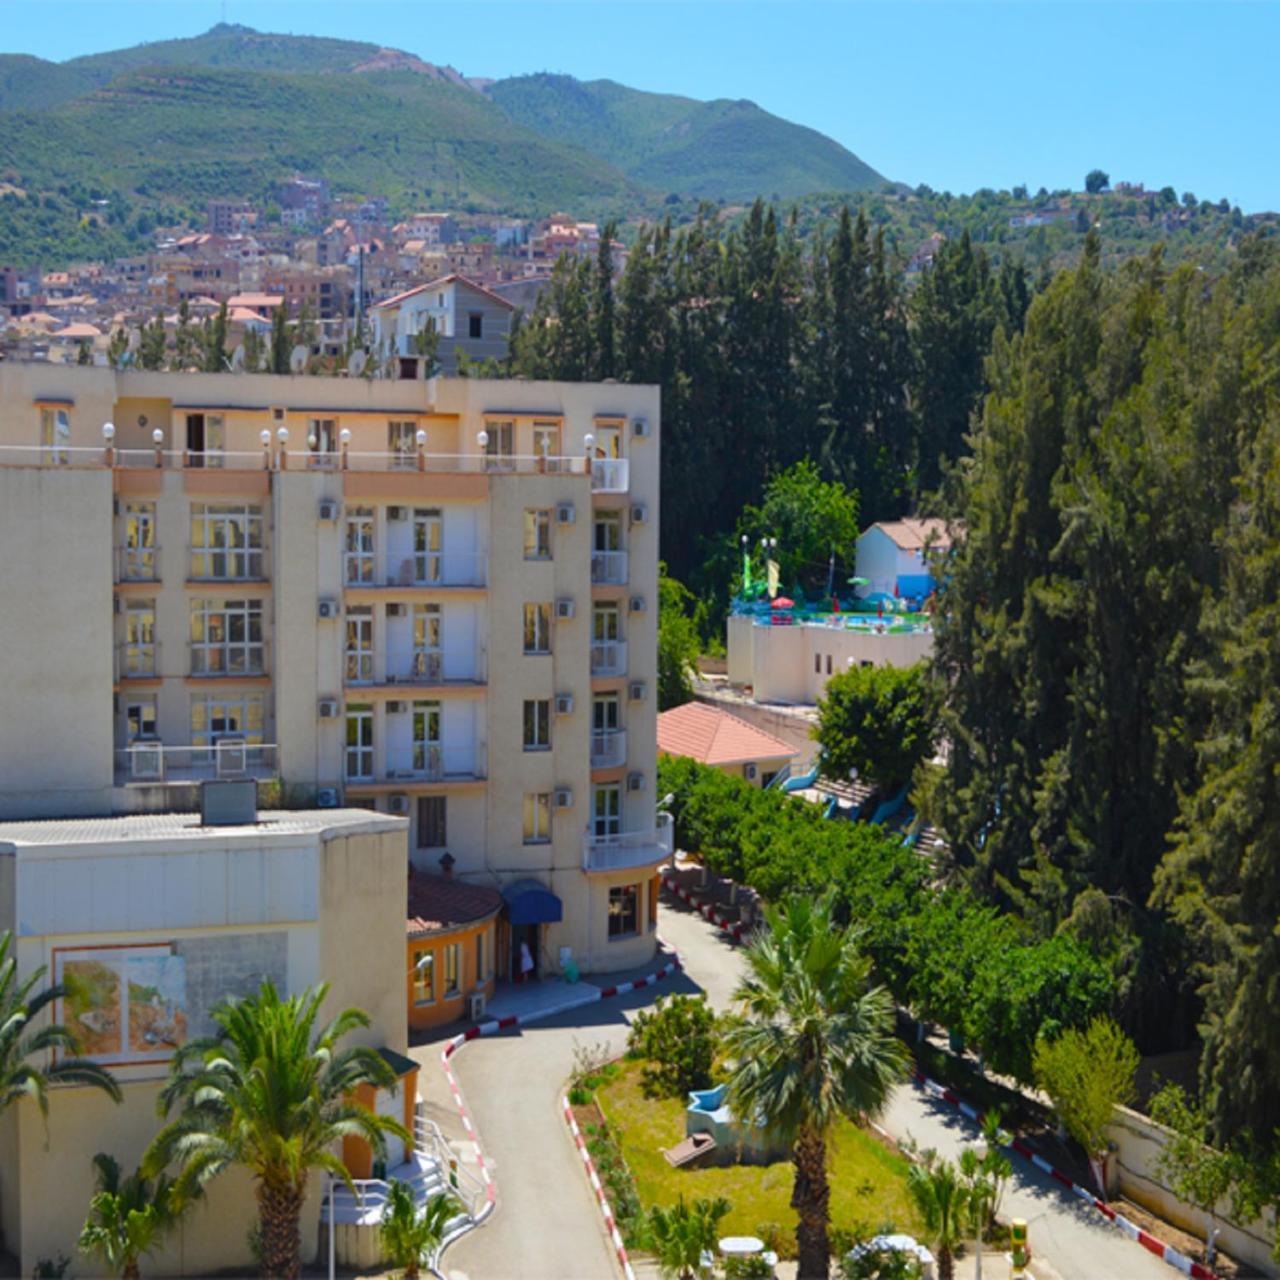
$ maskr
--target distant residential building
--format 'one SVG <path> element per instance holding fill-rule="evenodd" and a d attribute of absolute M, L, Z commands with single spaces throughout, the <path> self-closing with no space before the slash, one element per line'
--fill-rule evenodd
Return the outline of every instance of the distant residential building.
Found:
<path fill-rule="evenodd" d="M 328 184 L 322 180 L 305 178 L 300 175 L 296 176 L 280 185 L 278 192 L 278 202 L 281 208 L 283 223 L 295 226 L 321 222 L 327 215 L 330 201 Z"/>
<path fill-rule="evenodd" d="M 458 237 L 458 229 L 452 213 L 416 213 L 397 226 L 394 231 L 408 239 L 418 239 L 430 246 L 452 244 Z"/>
<path fill-rule="evenodd" d="M 374 324 L 375 340 L 380 349 L 388 347 L 400 358 L 413 358 L 416 354 L 415 337 L 431 326 L 439 336 L 438 360 L 445 373 L 456 372 L 459 348 L 472 359 L 506 358 L 514 304 L 483 286 L 458 275 L 450 275 L 415 287 L 375 305 L 370 312 Z"/>
<path fill-rule="evenodd" d="M 206 227 L 210 233 L 218 235 L 227 235 L 252 229 L 257 223 L 257 212 L 251 204 L 243 201 L 219 199 L 206 202 Z"/>
<path fill-rule="evenodd" d="M 698 701 L 692 701 L 658 714 L 657 722 L 657 742 L 659 754 L 690 758 L 761 787 L 767 786 L 777 774 L 791 765 L 799 753 L 786 743 L 727 711 Z"/>

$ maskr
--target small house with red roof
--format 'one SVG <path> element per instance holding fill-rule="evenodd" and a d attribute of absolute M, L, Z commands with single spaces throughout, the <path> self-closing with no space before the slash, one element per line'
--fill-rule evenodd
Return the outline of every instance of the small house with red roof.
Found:
<path fill-rule="evenodd" d="M 701 702 L 693 701 L 658 714 L 657 741 L 659 754 L 688 757 L 762 787 L 794 762 L 799 753 L 786 743 L 728 712 Z"/>

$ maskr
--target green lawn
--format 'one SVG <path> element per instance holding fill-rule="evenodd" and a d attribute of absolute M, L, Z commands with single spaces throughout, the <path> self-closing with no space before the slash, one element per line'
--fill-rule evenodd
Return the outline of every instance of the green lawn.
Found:
<path fill-rule="evenodd" d="M 789 1204 L 794 1172 L 789 1161 L 760 1165 L 672 1169 L 661 1152 L 685 1137 L 684 1108 L 679 1099 L 657 1100 L 644 1097 L 640 1086 L 641 1061 L 623 1061 L 615 1078 L 596 1091 L 597 1101 L 621 1145 L 644 1207 L 672 1204 L 682 1192 L 689 1198 L 724 1196 L 734 1207 L 722 1225 L 722 1234 L 762 1235 L 763 1224 L 779 1224 L 790 1243 L 784 1253 L 794 1254 L 795 1215 Z M 919 1234 L 919 1222 L 906 1190 L 907 1160 L 887 1149 L 873 1136 L 849 1122 L 840 1123 L 831 1150 L 831 1225 L 847 1229 L 859 1224 L 876 1229 L 891 1221 L 897 1229 Z"/>

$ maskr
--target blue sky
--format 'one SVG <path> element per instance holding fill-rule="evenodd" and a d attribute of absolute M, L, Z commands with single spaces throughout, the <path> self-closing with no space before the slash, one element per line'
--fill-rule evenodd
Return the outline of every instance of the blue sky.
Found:
<path fill-rule="evenodd" d="M 262 29 L 348 37 L 399 47 L 474 75 L 503 76 L 545 69 L 697 97 L 750 98 L 770 111 L 828 133 L 891 178 L 958 192 L 1015 185 L 1080 188 L 1086 170 L 1100 166 L 1112 177 L 1232 200 L 1248 211 L 1280 208 L 1280 73 L 1280 4 L 1268 3 L 995 3 L 991 4 L 782 0 L 771 3 L 587 0 L 490 4 L 487 0 L 252 0 L 0 0 L 0 49 L 58 59 L 139 42 L 200 33 L 223 17 Z"/>

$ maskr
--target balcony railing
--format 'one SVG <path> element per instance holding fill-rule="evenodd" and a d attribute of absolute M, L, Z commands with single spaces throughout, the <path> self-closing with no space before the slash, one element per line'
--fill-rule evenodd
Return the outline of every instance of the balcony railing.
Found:
<path fill-rule="evenodd" d="M 119 681 L 123 680 L 157 678 L 160 673 L 159 643 L 155 641 L 148 642 L 124 642 L 117 645 L 115 655 L 115 679 Z"/>
<path fill-rule="evenodd" d="M 627 754 L 627 735 L 624 729 L 593 732 L 591 737 L 590 764 L 592 768 L 610 768 L 620 766 L 626 762 Z"/>
<path fill-rule="evenodd" d="M 346 551 L 345 556 L 345 579 L 347 587 L 417 588 L 484 587 L 487 583 L 488 554 L 484 552 L 443 552 L 415 553 L 399 559 L 393 563 L 382 563 L 376 553 L 360 551 Z"/>
<path fill-rule="evenodd" d="M 188 580 L 194 582 L 232 583 L 237 582 L 261 582 L 266 580 L 266 562 L 264 549 L 258 547 L 210 548 L 188 547 Z"/>
<path fill-rule="evenodd" d="M 454 746 L 426 743 L 416 744 L 409 750 L 390 753 L 385 772 L 385 782 L 445 782 L 483 780 L 487 777 L 487 753 L 483 744 Z M 372 781 L 371 777 L 363 779 L 349 777 L 348 782 Z"/>
<path fill-rule="evenodd" d="M 628 555 L 627 551 L 593 551 L 591 555 L 591 580 L 594 585 L 625 585 L 628 580 Z"/>
<path fill-rule="evenodd" d="M 142 547 L 120 546 L 114 548 L 115 583 L 143 583 L 160 581 L 160 547 L 156 545 Z"/>
<path fill-rule="evenodd" d="M 276 774 L 277 746 L 273 744 L 253 744 L 229 735 L 210 745 L 167 746 L 156 740 L 140 740 L 116 752 L 116 785 L 132 783 L 191 782 L 219 778 L 270 778 Z"/>
<path fill-rule="evenodd" d="M 607 677 L 624 675 L 627 670 L 627 646 L 625 640 L 595 641 L 591 646 L 590 659 L 592 676 Z"/>
<path fill-rule="evenodd" d="M 229 643 L 222 645 L 192 645 L 190 655 L 190 674 L 195 677 L 214 677 L 221 678 L 258 677 L 268 674 L 268 645 L 262 641 Z"/>
<path fill-rule="evenodd" d="M 404 650 L 388 649 L 383 683 L 390 685 L 413 685 L 485 684 L 487 677 L 487 656 L 484 650 L 477 650 L 469 667 L 455 659 L 446 665 L 443 653 L 435 650 L 408 652 Z"/>
<path fill-rule="evenodd" d="M 644 830 L 602 835 L 590 830 L 584 836 L 583 869 L 589 872 L 616 871 L 655 865 L 670 858 L 673 848 L 673 825 L 669 814 L 658 814 L 653 828 Z"/>
<path fill-rule="evenodd" d="M 591 487 L 594 492 L 615 493 L 626 493 L 629 487 L 629 461 L 624 458 L 596 458 L 591 462 Z"/>

